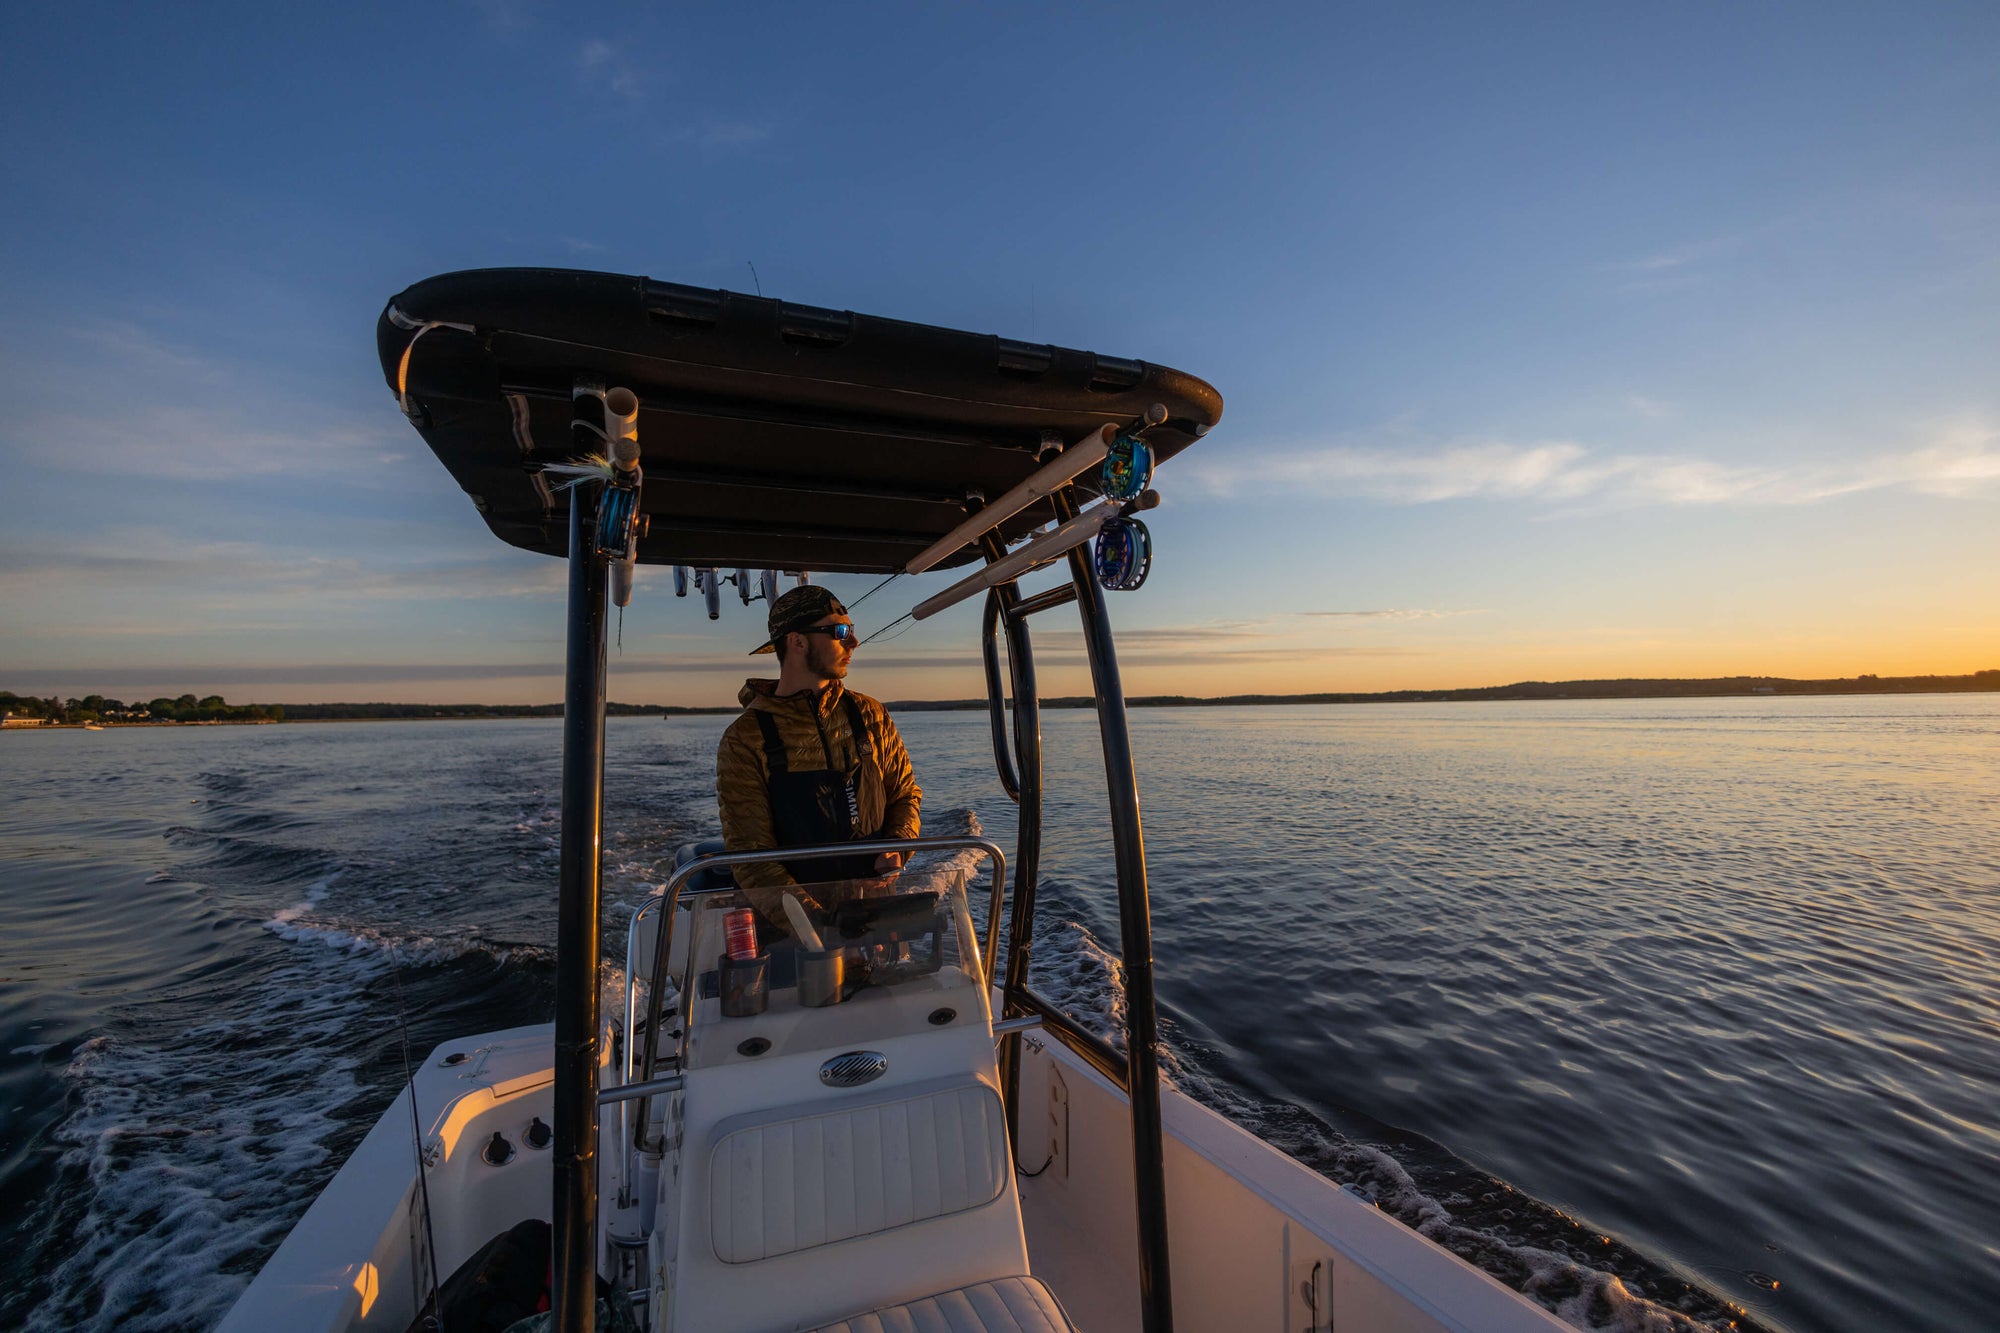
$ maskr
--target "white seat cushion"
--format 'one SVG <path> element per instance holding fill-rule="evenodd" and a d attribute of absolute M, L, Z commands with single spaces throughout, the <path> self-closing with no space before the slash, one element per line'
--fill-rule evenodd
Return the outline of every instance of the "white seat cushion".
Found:
<path fill-rule="evenodd" d="M 980 1207 L 998 1198 L 1007 1180 L 1008 1156 L 1003 1107 L 991 1086 L 970 1081 L 919 1095 L 739 1128 L 717 1140 L 710 1159 L 711 1233 L 716 1257 L 728 1265 L 753 1262 Z"/>
<path fill-rule="evenodd" d="M 1035 1278 L 1019 1275 L 981 1283 L 893 1307 L 883 1308 L 822 1327 L 813 1333 L 1075 1333 L 1075 1328 L 1051 1293 Z"/>

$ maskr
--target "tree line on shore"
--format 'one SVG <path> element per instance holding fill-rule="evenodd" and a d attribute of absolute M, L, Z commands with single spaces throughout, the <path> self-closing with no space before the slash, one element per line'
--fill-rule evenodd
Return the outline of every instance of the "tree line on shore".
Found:
<path fill-rule="evenodd" d="M 1642 678 L 1513 683 L 1507 685 L 1450 689 L 1296 694 L 1252 694 L 1225 696 L 1137 695 L 1127 697 L 1129 707 L 1197 707 L 1320 704 L 1613 699 L 1903 693 L 2000 692 L 2000 668 L 1967 674 L 1889 677 L 1867 674 L 1852 678 L 1806 680 L 1759 676 L 1689 679 Z M 943 711 L 987 708 L 983 698 L 935 701 L 901 701 L 887 705 L 896 711 Z M 1094 707 L 1093 696 L 1042 697 L 1039 704 L 1046 709 Z"/>
<path fill-rule="evenodd" d="M 1706 697 L 2000 691 L 2000 668 L 1960 675 L 1880 676 L 1808 680 L 1755 676 L 1694 679 L 1633 679 L 1539 682 L 1459 689 L 1205 697 L 1156 695 L 1127 698 L 1133 707 L 1216 706 L 1295 704 Z M 53 696 L 43 699 L 0 690 L 0 714 L 55 723 L 248 722 L 425 719 L 560 718 L 563 705 L 340 703 L 233 706 L 217 694 L 200 698 L 192 694 L 128 704 L 99 695 L 62 700 Z M 610 703 L 605 707 L 609 716 L 673 716 L 735 713 L 735 706 L 697 707 Z M 905 711 L 984 709 L 984 699 L 892 702 L 890 708 Z M 1044 708 L 1094 707 L 1094 697 L 1042 698 Z"/>
<path fill-rule="evenodd" d="M 54 696 L 39 698 L 0 690 L 0 713 L 13 718 L 37 719 L 50 724 L 117 724 L 174 722 L 272 722 L 285 720 L 286 708 L 276 705 L 230 705 L 219 695 L 199 697 L 191 693 L 174 698 L 160 697 L 149 701 L 129 703 L 97 694 L 64 700 Z"/>
<path fill-rule="evenodd" d="M 192 694 L 130 703 L 96 694 L 80 698 L 34 697 L 0 690 L 0 715 L 55 724 L 118 724 L 229 722 L 561 717 L 562 704 L 528 705 L 349 703 L 230 705 L 220 694 L 200 698 Z M 709 711 L 661 706 L 609 703 L 606 712 L 614 717 Z"/>
<path fill-rule="evenodd" d="M 438 719 L 519 718 L 560 718 L 564 712 L 561 703 L 530 705 L 361 703 L 288 704 L 287 715 L 293 721 Z M 656 705 L 638 705 L 608 702 L 605 709 L 608 716 L 646 716 L 697 711 Z"/>
<path fill-rule="evenodd" d="M 1866 674 L 1851 678 L 1795 679 L 1761 676 L 1685 679 L 1645 678 L 1515 683 L 1501 686 L 1432 690 L 1275 696 L 1251 695 L 1201 699 L 1164 696 L 1131 699 L 1132 705 L 1228 705 L 1278 703 L 1447 702 L 1455 701 L 1656 698 L 1979 692 L 2000 690 L 2000 668 L 1960 675 L 1881 676 Z"/>

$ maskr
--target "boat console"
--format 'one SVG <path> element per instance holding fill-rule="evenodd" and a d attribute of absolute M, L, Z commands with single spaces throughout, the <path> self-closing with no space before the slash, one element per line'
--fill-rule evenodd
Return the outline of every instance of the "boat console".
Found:
<path fill-rule="evenodd" d="M 647 1260 L 653 1328 L 806 1328 L 830 1311 L 866 1312 L 1002 1282 L 1033 1292 L 1005 1122 L 986 976 L 961 865 L 915 867 L 896 883 L 807 885 L 814 900 L 839 904 L 807 926 L 808 941 L 764 927 L 754 956 L 732 967 L 731 932 L 753 908 L 734 888 L 695 895 L 687 911 L 662 914 L 689 938 L 662 1033 L 679 1073 L 677 1088 L 636 1127 L 642 1176 L 657 1173 L 657 1208 Z"/>

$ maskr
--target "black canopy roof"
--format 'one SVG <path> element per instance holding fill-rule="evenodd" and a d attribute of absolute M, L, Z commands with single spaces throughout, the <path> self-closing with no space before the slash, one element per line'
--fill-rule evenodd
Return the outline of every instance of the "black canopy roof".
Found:
<path fill-rule="evenodd" d="M 395 295 L 377 325 L 379 355 L 391 389 L 411 341 L 406 397 L 413 423 L 498 536 L 519 547 L 561 556 L 567 552 L 567 505 L 538 468 L 571 459 L 571 388 L 580 375 L 637 393 L 648 534 L 640 543 L 640 561 L 705 566 L 889 573 L 958 524 L 982 496 L 994 500 L 1033 471 L 1047 434 L 1073 442 L 1098 425 L 1136 423 L 1153 403 L 1167 408 L 1167 421 L 1146 435 L 1158 459 L 1171 458 L 1220 420 L 1221 395 L 1200 379 L 1154 364 L 636 277 L 554 269 L 492 269 L 445 274 Z M 1003 525 L 1010 540 L 1054 517 L 1046 500 Z M 969 549 L 944 563 L 972 560 Z"/>

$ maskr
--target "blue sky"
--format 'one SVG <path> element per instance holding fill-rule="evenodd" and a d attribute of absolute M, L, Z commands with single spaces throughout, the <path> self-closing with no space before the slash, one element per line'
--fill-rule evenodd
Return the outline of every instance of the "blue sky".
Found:
<path fill-rule="evenodd" d="M 2000 660 L 2000 11 L 1990 6 L 1478 5 L 1336 7 L 572 6 L 491 1 L 409 8 L 12 6 L 0 21 L 0 323 L 0 688 L 69 695 L 221 692 L 233 699 L 553 700 L 559 696 L 562 569 L 497 544 L 395 409 L 374 361 L 372 322 L 389 294 L 433 272 L 510 263 L 572 265 L 750 290 L 833 306 L 1159 360 L 1209 378 L 1228 402 L 1222 427 L 1161 474 L 1153 580 L 1112 603 L 1135 692 L 1372 689 L 1594 676 L 1973 671 Z M 762 617 L 738 607 L 715 626 L 642 573 L 611 692 L 631 702 L 728 703 Z M 855 683 L 885 697 L 963 697 L 980 691 L 969 610 L 864 648 Z M 1052 691 L 1083 689 L 1075 636 L 1044 619 Z M 887 621 L 946 580 L 902 580 L 861 609 L 864 628 Z"/>

